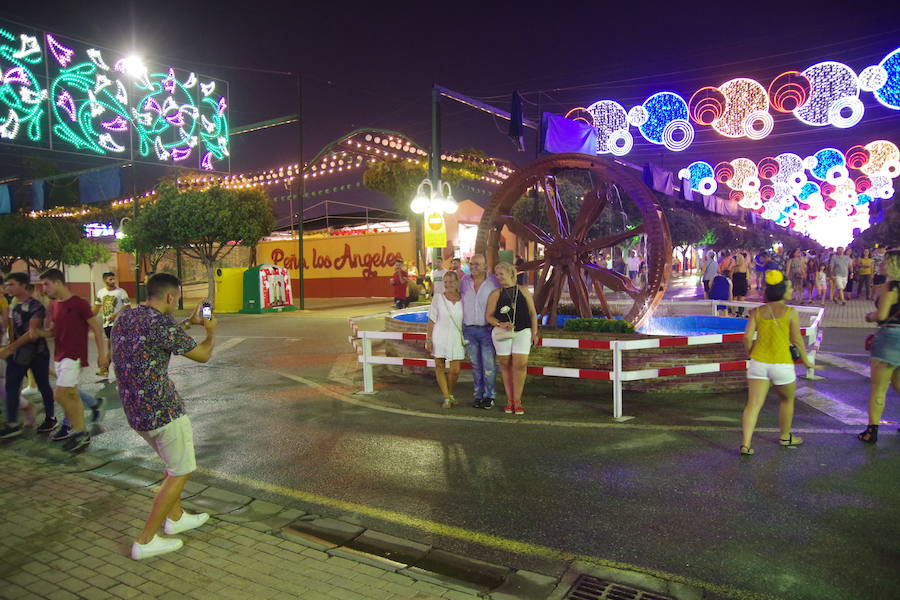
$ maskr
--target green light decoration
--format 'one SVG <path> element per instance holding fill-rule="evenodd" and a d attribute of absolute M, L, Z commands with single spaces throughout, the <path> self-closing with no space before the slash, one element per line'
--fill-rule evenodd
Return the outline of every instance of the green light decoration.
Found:
<path fill-rule="evenodd" d="M 147 69 L 132 58 L 106 59 L 111 53 L 48 33 L 40 35 L 17 34 L 0 25 L 0 141 L 15 143 L 31 142 L 52 148 L 136 160 L 143 159 L 213 170 L 229 170 L 228 83 L 172 67 Z M 48 73 L 49 85 L 40 85 L 44 79 L 35 75 L 36 71 Z M 50 136 L 46 135 L 48 119 Z"/>

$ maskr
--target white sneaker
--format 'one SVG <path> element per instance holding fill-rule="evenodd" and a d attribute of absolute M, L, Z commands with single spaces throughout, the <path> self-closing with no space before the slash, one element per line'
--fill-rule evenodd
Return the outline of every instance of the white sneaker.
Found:
<path fill-rule="evenodd" d="M 29 396 L 40 396 L 40 391 L 37 387 L 33 386 L 26 386 L 21 392 L 22 395 Z"/>
<path fill-rule="evenodd" d="M 183 512 L 182 517 L 177 521 L 173 521 L 167 518 L 164 527 L 164 532 L 169 535 L 173 535 L 199 527 L 205 523 L 209 518 L 208 513 L 191 514 Z"/>
<path fill-rule="evenodd" d="M 167 538 L 155 535 L 151 541 L 145 544 L 141 544 L 135 541 L 132 546 L 131 557 L 134 560 L 140 560 L 167 553 L 175 551 L 179 549 L 183 546 L 183 540 L 176 538 Z"/>

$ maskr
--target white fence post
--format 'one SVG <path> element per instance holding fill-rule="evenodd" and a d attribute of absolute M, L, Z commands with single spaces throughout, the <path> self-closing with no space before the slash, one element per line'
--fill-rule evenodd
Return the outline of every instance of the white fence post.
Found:
<path fill-rule="evenodd" d="M 612 355 L 613 359 L 612 363 L 613 393 L 613 415 L 614 419 L 621 419 L 623 415 L 622 380 L 621 376 L 622 370 L 622 357 L 621 350 L 619 346 L 620 341 L 614 340 L 611 343 Z"/>
<path fill-rule="evenodd" d="M 821 340 L 820 339 L 821 331 L 817 328 L 811 328 L 807 330 L 807 354 L 810 361 L 815 365 L 815 361 L 818 346 Z M 815 374 L 815 366 L 812 367 L 814 368 L 807 368 L 804 378 L 810 380 L 819 380 L 824 378 Z"/>
<path fill-rule="evenodd" d="M 361 331 L 362 336 L 363 378 L 363 384 L 364 388 L 362 393 L 367 394 L 375 394 L 374 385 L 373 367 L 370 361 L 372 355 L 372 341 L 368 336 L 366 331 Z"/>

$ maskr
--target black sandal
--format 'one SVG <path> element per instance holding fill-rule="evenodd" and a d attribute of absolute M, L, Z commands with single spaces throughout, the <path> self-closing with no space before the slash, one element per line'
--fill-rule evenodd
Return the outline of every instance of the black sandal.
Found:
<path fill-rule="evenodd" d="M 779 438 L 779 444 L 783 447 L 794 447 L 798 446 L 802 444 L 804 440 L 800 436 L 795 436 L 791 433 L 789 433 L 789 437 L 787 439 Z"/>
<path fill-rule="evenodd" d="M 755 450 L 751 447 L 745 446 L 741 445 L 743 446 L 740 446 L 740 454 L 743 456 L 750 456 L 754 454 L 755 454 Z"/>
<path fill-rule="evenodd" d="M 864 432 L 862 432 L 857 436 L 860 441 L 871 444 L 877 442 L 878 432 L 878 424 L 873 425 L 869 424 Z"/>

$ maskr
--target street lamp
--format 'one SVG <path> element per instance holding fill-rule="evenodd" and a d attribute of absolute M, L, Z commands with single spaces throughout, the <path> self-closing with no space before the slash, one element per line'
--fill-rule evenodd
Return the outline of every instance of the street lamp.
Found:
<path fill-rule="evenodd" d="M 438 180 L 436 186 L 430 178 L 425 178 L 418 186 L 416 195 L 410 205 L 410 209 L 413 213 L 420 214 L 430 214 L 434 213 L 451 214 L 455 213 L 458 209 L 458 204 L 452 195 L 449 183 Z"/>

